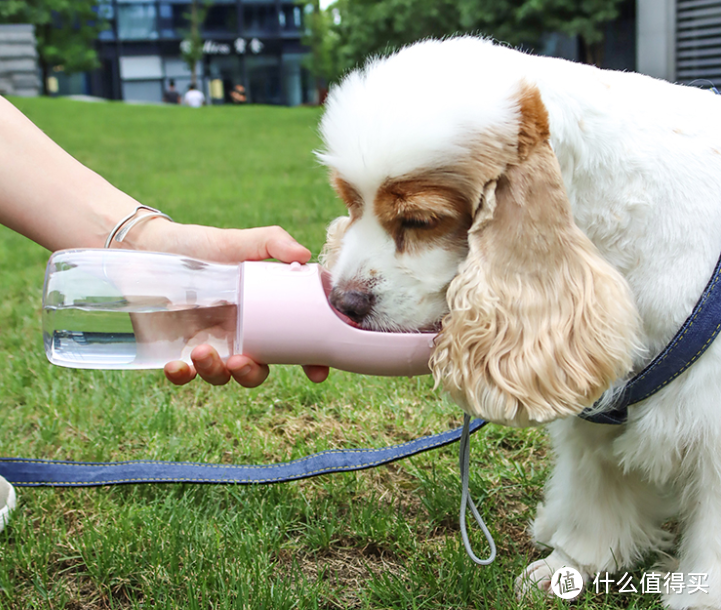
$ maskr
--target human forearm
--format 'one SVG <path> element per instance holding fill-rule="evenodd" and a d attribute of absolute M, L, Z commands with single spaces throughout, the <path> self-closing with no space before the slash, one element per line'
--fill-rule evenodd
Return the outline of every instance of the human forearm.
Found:
<path fill-rule="evenodd" d="M 68 248 L 101 248 L 117 223 L 132 214 L 140 204 L 65 152 L 12 105 L 0 96 L 0 222 L 52 251 Z M 196 258 L 227 263 L 274 258 L 286 262 L 307 262 L 312 254 L 279 226 L 248 229 L 225 229 L 176 223 L 156 217 L 135 224 L 120 245 L 125 248 L 176 253 Z M 176 384 L 188 383 L 197 374 L 213 384 L 226 383 L 231 377 L 246 387 L 256 387 L 268 376 L 268 368 L 240 354 L 233 355 L 225 364 L 210 345 L 199 345 L 191 355 L 193 365 L 178 361 L 166 366 L 166 376 Z M 306 367 L 307 374 L 314 381 L 322 381 L 329 374 L 326 367 Z"/>
<path fill-rule="evenodd" d="M 132 212 L 140 204 L 65 152 L 4 98 L 0 97 L 0 222 L 51 250 L 73 247 L 102 247 L 109 232 L 121 218 Z M 167 221 L 153 219 L 138 225 L 127 239 L 138 240 L 151 223 L 162 223 Z"/>

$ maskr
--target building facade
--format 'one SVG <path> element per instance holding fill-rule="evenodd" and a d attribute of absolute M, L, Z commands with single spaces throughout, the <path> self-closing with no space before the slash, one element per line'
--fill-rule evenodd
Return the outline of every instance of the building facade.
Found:
<path fill-rule="evenodd" d="M 210 0 L 202 31 L 204 55 L 197 68 L 201 90 L 215 103 L 230 102 L 230 90 L 237 84 L 244 85 L 249 103 L 296 105 L 318 102 L 312 78 L 302 63 L 309 50 L 301 44 L 306 18 L 303 8 L 293 0 Z M 190 84 L 190 71 L 181 58 L 181 43 L 188 33 L 191 0 L 100 0 L 100 12 L 111 26 L 99 36 L 97 43 L 102 68 L 88 74 L 66 75 L 58 74 L 59 94 L 81 93 L 112 99 L 159 103 L 171 79 L 182 94 Z M 607 27 L 603 67 L 636 71 L 679 83 L 711 81 L 717 87 L 721 86 L 721 0 L 629 0 L 623 3 L 620 18 Z M 582 57 L 577 41 L 551 34 L 537 52 L 578 60 Z"/>
<path fill-rule="evenodd" d="M 39 95 L 40 81 L 38 74 L 38 68 L 35 32 L 34 25 L 17 25 L 1 24 L 0 29 L 0 95 L 35 96 Z"/>
<path fill-rule="evenodd" d="M 638 46 L 637 63 L 638 71 L 674 82 L 703 84 L 708 81 L 717 87 L 721 87 L 721 0 L 638 0 Z"/>
<path fill-rule="evenodd" d="M 301 62 L 308 51 L 301 43 L 305 17 L 303 7 L 290 0 L 215 0 L 205 4 L 200 0 L 198 4 L 206 13 L 201 33 L 203 40 L 203 60 L 197 64 L 198 86 L 213 103 L 226 103 L 230 101 L 230 92 L 235 85 L 244 85 L 249 103 L 296 105 L 314 102 L 315 92 L 312 79 Z M 100 6 L 100 14 L 111 26 L 99 35 L 98 53 L 102 68 L 79 79 L 62 82 L 60 93 L 84 93 L 110 99 L 145 102 L 159 102 L 172 79 L 181 95 L 187 90 L 191 79 L 190 70 L 181 57 L 181 45 L 190 30 L 191 0 L 104 0 Z"/>

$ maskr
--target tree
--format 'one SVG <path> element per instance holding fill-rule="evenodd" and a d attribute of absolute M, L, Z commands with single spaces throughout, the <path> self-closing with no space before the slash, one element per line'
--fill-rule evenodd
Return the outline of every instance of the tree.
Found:
<path fill-rule="evenodd" d="M 304 64 L 315 78 L 315 87 L 321 102 L 329 82 L 334 79 L 338 72 L 336 52 L 337 48 L 337 35 L 333 28 L 333 11 L 322 10 L 320 6 L 320 0 L 312 0 L 308 2 L 300 2 L 299 4 L 304 7 L 304 20 L 305 32 L 301 42 L 310 48 L 310 53 L 304 58 Z"/>
<path fill-rule="evenodd" d="M 1 0 L 0 5 L 0 23 L 26 23 L 34 25 L 35 29 L 39 59 L 43 77 L 43 86 L 46 93 L 47 79 L 51 69 L 59 68 L 68 73 L 81 72 L 95 69 L 100 66 L 95 48 L 95 41 L 101 31 L 107 28 L 107 23 L 98 15 L 98 0 Z"/>
<path fill-rule="evenodd" d="M 461 33 L 481 34 L 517 46 L 532 48 L 540 43 L 543 35 L 552 32 L 560 32 L 573 37 L 578 35 L 583 52 L 583 60 L 589 63 L 601 63 L 605 25 L 618 17 L 621 3 L 633 0 L 338 0 L 332 7 L 339 13 L 339 22 L 331 27 L 336 39 L 333 52 L 336 58 L 334 78 L 362 62 L 370 55 L 387 54 L 406 44 L 428 37 L 441 37 Z"/>
<path fill-rule="evenodd" d="M 189 21 L 190 28 L 184 32 L 184 39 L 181 44 L 181 54 L 182 58 L 188 66 L 191 73 L 191 84 L 197 87 L 197 63 L 203 59 L 203 42 L 201 34 L 201 29 L 206 17 L 210 0 L 203 0 L 202 7 L 199 0 L 192 0 L 190 11 L 183 15 Z"/>
<path fill-rule="evenodd" d="M 604 33 L 607 23 L 618 18 L 623 0 L 584 0 L 580 2 L 576 0 L 526 0 L 519 10 L 519 19 L 534 23 L 536 27 L 544 27 L 548 31 L 556 31 L 572 36 L 578 36 L 581 44 L 582 60 L 588 63 L 600 66 L 603 60 L 603 53 Z"/>
<path fill-rule="evenodd" d="M 455 0 L 338 0 L 333 6 L 339 13 L 339 22 L 332 27 L 338 39 L 335 50 L 336 60 L 336 71 L 341 74 L 358 64 L 370 55 L 381 55 L 389 53 L 404 45 L 429 36 L 438 37 L 470 29 L 461 27 L 460 1 Z"/>

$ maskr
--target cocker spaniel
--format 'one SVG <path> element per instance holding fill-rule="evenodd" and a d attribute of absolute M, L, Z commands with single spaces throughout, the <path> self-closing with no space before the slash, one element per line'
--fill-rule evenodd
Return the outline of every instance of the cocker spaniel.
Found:
<path fill-rule="evenodd" d="M 670 590 L 663 598 L 669 608 L 721 608 L 721 340 L 712 345 L 694 366 L 649 399 L 630 407 L 626 424 L 615 426 L 587 422 L 576 415 L 618 387 L 665 347 L 694 307 L 721 253 L 721 96 L 636 74 L 607 71 L 554 58 L 535 57 L 472 36 L 418 43 L 351 73 L 330 93 L 321 125 L 324 149 L 318 153 L 350 214 L 331 223 L 324 256 L 333 278 L 332 304 L 363 328 L 405 331 L 440 329 L 430 366 L 436 379 L 468 414 L 512 426 L 548 424 L 556 461 L 531 530 L 535 540 L 554 549 L 549 556 L 528 566 L 518 581 L 521 590 L 548 589 L 551 574 L 562 565 L 574 566 L 589 580 L 597 573 L 626 571 L 648 552 L 666 549 L 674 542 L 662 523 L 677 515 L 682 529 L 676 572 L 705 575 L 706 591 Z"/>

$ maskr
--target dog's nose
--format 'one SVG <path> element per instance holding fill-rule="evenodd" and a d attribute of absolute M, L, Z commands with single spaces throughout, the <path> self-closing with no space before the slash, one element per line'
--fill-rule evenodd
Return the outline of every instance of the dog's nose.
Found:
<path fill-rule="evenodd" d="M 370 313 L 375 301 L 374 295 L 368 292 L 357 290 L 343 290 L 336 287 L 331 291 L 330 298 L 331 305 L 337 310 L 347 316 L 356 323 L 361 323 L 366 316 Z"/>

